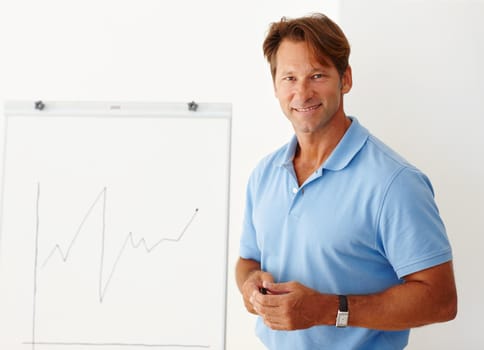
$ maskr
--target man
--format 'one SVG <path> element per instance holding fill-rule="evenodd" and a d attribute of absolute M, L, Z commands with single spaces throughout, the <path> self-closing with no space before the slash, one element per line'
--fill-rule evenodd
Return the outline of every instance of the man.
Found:
<path fill-rule="evenodd" d="M 323 14 L 316 15 L 273 23 L 263 45 L 265 55 L 270 65 L 276 95 L 282 110 L 293 126 L 295 136 L 290 142 L 263 159 L 251 174 L 247 189 L 246 210 L 236 271 L 237 283 L 248 311 L 259 315 L 255 332 L 269 349 L 379 349 L 402 349 L 407 345 L 410 328 L 454 319 L 458 307 L 453 273 L 451 248 L 433 197 L 433 190 L 427 177 L 367 131 L 356 118 L 345 116 L 342 97 L 352 88 L 352 75 L 348 60 L 350 49 L 346 37 L 339 27 Z"/>

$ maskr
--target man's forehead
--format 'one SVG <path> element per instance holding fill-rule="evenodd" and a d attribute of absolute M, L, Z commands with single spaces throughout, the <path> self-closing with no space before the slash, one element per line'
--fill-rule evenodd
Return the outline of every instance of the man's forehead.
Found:
<path fill-rule="evenodd" d="M 288 39 L 283 39 L 276 53 L 276 66 L 278 66 L 281 61 L 291 64 L 291 61 L 297 62 L 301 57 L 306 58 L 315 69 L 326 69 L 334 67 L 333 62 L 324 54 L 318 51 L 311 45 L 306 41 L 296 41 Z M 303 55 L 299 56 L 300 55 L 302 51 Z"/>

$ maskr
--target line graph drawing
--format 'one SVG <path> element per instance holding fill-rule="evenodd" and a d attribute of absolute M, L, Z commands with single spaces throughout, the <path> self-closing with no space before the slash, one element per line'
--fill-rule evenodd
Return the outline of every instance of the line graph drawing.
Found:
<path fill-rule="evenodd" d="M 141 103 L 116 103 L 88 102 L 45 102 L 45 108 L 39 112 L 30 101 L 12 101 L 5 106 L 6 120 L 0 211 L 0 327 L 9 331 L 0 333 L 0 348 L 12 350 L 122 350 L 144 350 L 148 348 L 167 350 L 198 349 L 225 350 L 225 343 L 230 156 L 230 127 L 231 109 L 230 105 L 200 104 L 197 111 L 188 111 L 185 104 Z"/>
<path fill-rule="evenodd" d="M 107 187 L 104 187 L 97 195 L 84 216 L 66 250 L 64 251 L 59 243 L 56 243 L 54 247 L 50 250 L 40 268 L 45 268 L 57 255 L 63 263 L 67 262 L 78 238 L 81 235 L 83 227 L 86 221 L 90 216 L 97 205 L 101 206 L 102 215 L 101 244 L 101 256 L 99 268 L 98 291 L 99 303 L 103 303 L 108 288 L 121 258 L 127 247 L 135 249 L 142 248 L 146 254 L 150 254 L 159 246 L 164 242 L 171 243 L 176 243 L 180 242 L 192 224 L 199 212 L 199 208 L 196 208 L 189 219 L 175 238 L 162 237 L 154 243 L 149 245 L 144 237 L 142 237 L 135 241 L 133 231 L 127 234 L 105 281 L 103 281 L 103 275 L 105 264 L 105 258 L 104 254 L 105 246 L 105 237 L 107 229 L 105 220 L 107 203 Z M 33 292 L 32 340 L 23 344 L 31 345 L 33 350 L 38 346 L 68 346 L 131 347 L 135 346 L 139 347 L 160 348 L 190 348 L 207 349 L 211 346 L 202 344 L 158 344 L 136 343 L 104 342 L 48 342 L 36 340 L 36 323 L 38 272 L 39 266 L 37 266 L 39 251 L 38 244 L 41 233 L 41 218 L 40 214 L 41 200 L 41 185 L 39 181 L 37 185 L 36 202 L 35 206 L 36 210 L 36 226 L 35 238 L 36 246 L 35 248 Z"/>
<path fill-rule="evenodd" d="M 109 273 L 105 283 L 103 283 L 104 261 L 104 249 L 106 229 L 105 216 L 106 212 L 107 192 L 107 187 L 104 187 L 102 191 L 98 194 L 85 215 L 82 219 L 80 224 L 74 236 L 65 252 L 57 242 L 45 259 L 41 267 L 45 268 L 48 263 L 53 257 L 56 252 L 63 262 L 67 261 L 77 239 L 81 233 L 84 224 L 91 214 L 95 206 L 100 202 L 102 203 L 102 214 L 101 247 L 101 261 L 99 271 L 99 282 L 98 286 L 99 302 L 102 303 L 117 266 L 126 248 L 130 246 L 135 249 L 142 247 L 146 253 L 150 253 L 162 243 L 167 242 L 177 243 L 181 240 L 199 212 L 197 207 L 194 212 L 176 238 L 169 238 L 163 237 L 150 246 L 147 243 L 144 237 L 139 238 L 136 242 L 132 231 L 128 233 L 117 255 L 117 257 Z M 36 205 L 37 211 L 36 238 L 38 241 L 39 229 L 40 182 L 37 185 L 37 200 Z M 38 266 L 34 266 L 36 271 Z"/>

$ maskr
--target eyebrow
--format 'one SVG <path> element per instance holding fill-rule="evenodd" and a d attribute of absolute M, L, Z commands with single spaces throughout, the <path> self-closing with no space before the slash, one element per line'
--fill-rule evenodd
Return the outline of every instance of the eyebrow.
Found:
<path fill-rule="evenodd" d="M 309 71 L 309 75 L 313 74 L 317 72 L 322 72 L 326 71 L 331 67 L 325 66 L 319 66 L 321 67 L 316 67 L 312 69 Z M 280 75 L 281 74 L 282 76 L 291 75 L 295 75 L 294 70 L 291 69 L 286 71 L 281 71 Z"/>

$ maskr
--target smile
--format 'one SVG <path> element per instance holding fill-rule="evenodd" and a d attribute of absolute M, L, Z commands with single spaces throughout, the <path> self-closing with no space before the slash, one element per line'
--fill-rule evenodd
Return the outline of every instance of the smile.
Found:
<path fill-rule="evenodd" d="M 314 105 L 309 107 L 299 108 L 297 108 L 293 107 L 292 109 L 298 112 L 308 112 L 316 109 L 320 107 L 323 104 L 317 104 L 319 105 Z"/>

